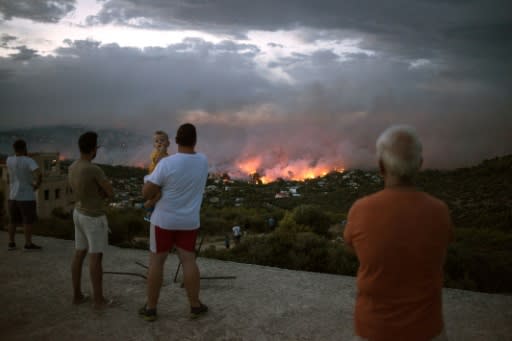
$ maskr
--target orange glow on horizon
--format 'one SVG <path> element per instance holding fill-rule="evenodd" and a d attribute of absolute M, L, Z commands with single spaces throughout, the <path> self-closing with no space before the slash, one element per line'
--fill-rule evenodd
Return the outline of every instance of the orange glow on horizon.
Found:
<path fill-rule="evenodd" d="M 145 164 L 144 163 L 140 161 L 136 161 L 133 166 L 139 168 L 143 169 L 147 168 Z"/>
<path fill-rule="evenodd" d="M 287 160 L 286 164 L 280 163 L 264 162 L 264 156 L 257 155 L 236 160 L 232 166 L 225 170 L 220 170 L 219 173 L 227 172 L 231 178 L 237 179 L 245 179 L 249 178 L 249 181 L 262 184 L 267 184 L 279 179 L 295 181 L 305 181 L 325 176 L 331 172 L 344 172 L 344 167 L 339 165 L 343 162 L 339 160 L 321 160 L 316 162 L 306 159 L 299 159 L 291 161 Z M 147 169 L 147 163 L 139 160 L 132 160 L 131 165 L 138 168 Z M 269 168 L 268 164 L 272 165 Z"/>
<path fill-rule="evenodd" d="M 285 165 L 276 165 L 271 168 L 265 168 L 262 164 L 262 158 L 257 156 L 237 161 L 236 164 L 239 172 L 250 177 L 254 177 L 257 172 L 259 175 L 258 179 L 254 179 L 255 181 L 259 180 L 261 183 L 266 184 L 281 178 L 286 180 L 303 181 L 313 179 L 327 175 L 331 171 L 343 172 L 344 168 L 339 166 L 339 160 L 336 165 L 332 162 L 318 162 L 311 166 L 311 161 L 302 159 L 289 162 Z"/>

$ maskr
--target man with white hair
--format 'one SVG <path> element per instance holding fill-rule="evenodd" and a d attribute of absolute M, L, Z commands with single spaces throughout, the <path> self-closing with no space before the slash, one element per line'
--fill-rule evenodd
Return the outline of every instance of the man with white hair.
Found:
<path fill-rule="evenodd" d="M 443 266 L 448 244 L 453 238 L 453 227 L 447 205 L 438 199 L 416 189 L 414 185 L 414 178 L 422 164 L 422 146 L 413 128 L 408 126 L 392 126 L 382 133 L 376 144 L 379 167 L 384 180 L 385 188 L 378 192 L 358 200 L 354 203 L 349 212 L 344 233 L 344 239 L 349 249 L 354 251 L 360 263 L 357 276 L 357 294 L 354 317 L 356 340 L 386 341 L 413 340 L 423 341 L 432 340 L 446 340 L 442 311 Z"/>

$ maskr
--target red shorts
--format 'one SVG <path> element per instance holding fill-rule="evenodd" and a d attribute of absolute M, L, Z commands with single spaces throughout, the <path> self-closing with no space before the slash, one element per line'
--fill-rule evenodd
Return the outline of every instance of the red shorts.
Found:
<path fill-rule="evenodd" d="M 199 229 L 191 230 L 167 230 L 151 224 L 150 229 L 150 252 L 157 253 L 168 252 L 175 246 L 189 252 L 195 252 L 195 245 Z"/>

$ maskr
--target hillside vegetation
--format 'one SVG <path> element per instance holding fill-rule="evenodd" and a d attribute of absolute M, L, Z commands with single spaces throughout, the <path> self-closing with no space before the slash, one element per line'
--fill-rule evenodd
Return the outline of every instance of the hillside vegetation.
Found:
<path fill-rule="evenodd" d="M 333 172 L 323 177 L 300 182 L 280 180 L 264 185 L 232 180 L 227 175 L 211 176 L 208 181 L 201 215 L 202 235 L 207 237 L 201 255 L 227 260 L 302 270 L 349 275 L 355 275 L 357 268 L 357 259 L 344 251 L 342 237 L 343 225 L 348 211 L 354 201 L 366 195 L 382 189 L 383 183 L 375 171 L 351 170 L 343 173 Z M 445 201 L 451 209 L 453 220 L 456 226 L 456 241 L 449 247 L 445 269 L 445 286 L 487 292 L 512 293 L 512 189 L 512 155 L 484 161 L 477 166 L 452 170 L 427 170 L 420 173 L 417 180 L 419 188 Z M 143 220 L 144 213 L 140 210 L 130 209 L 110 209 L 108 216 L 112 232 L 110 243 L 126 247 L 147 247 L 146 241 L 148 226 Z M 69 212 L 56 211 L 53 218 L 39 222 L 35 229 L 36 233 L 73 239 L 73 228 Z M 141 179 L 145 173 L 143 169 L 120 166 L 102 166 L 112 180 L 137 177 Z M 231 236 L 231 228 L 237 223 L 245 233 L 240 244 L 227 249 L 223 245 L 225 236 Z M 287 193 L 288 197 L 276 198 L 277 193 Z M 274 225 L 268 223 L 271 217 L 276 221 Z"/>

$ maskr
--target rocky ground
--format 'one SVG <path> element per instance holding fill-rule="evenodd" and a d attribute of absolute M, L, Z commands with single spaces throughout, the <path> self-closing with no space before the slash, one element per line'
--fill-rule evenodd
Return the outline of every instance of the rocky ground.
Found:
<path fill-rule="evenodd" d="M 204 279 L 201 285 L 201 298 L 210 308 L 209 314 L 197 320 L 189 320 L 187 303 L 184 291 L 179 284 L 172 281 L 177 264 L 176 256 L 170 255 L 166 267 L 166 275 L 159 305 L 159 319 L 154 323 L 145 322 L 137 316 L 137 309 L 145 302 L 145 280 L 134 275 L 104 274 L 105 293 L 116 300 L 117 305 L 100 312 L 93 310 L 89 303 L 74 307 L 71 303 L 70 263 L 74 242 L 36 236 L 34 240 L 45 248 L 40 252 L 7 251 L 7 235 L 3 230 L 0 235 L 0 281 L 0 339 L 7 340 L 246 340 L 350 340 L 353 334 L 352 315 L 355 293 L 355 281 L 353 277 L 295 271 L 199 258 L 202 276 L 236 276 L 236 279 Z M 512 296 L 494 295 L 458 290 L 444 289 L 444 308 L 448 338 L 453 341 L 512 341 Z M 147 264 L 147 251 L 110 247 L 104 258 L 104 271 L 144 274 L 145 270 L 135 262 Z M 87 268 L 84 268 L 84 291 L 90 294 Z M 22 235 L 17 235 L 18 245 L 22 245 Z"/>

